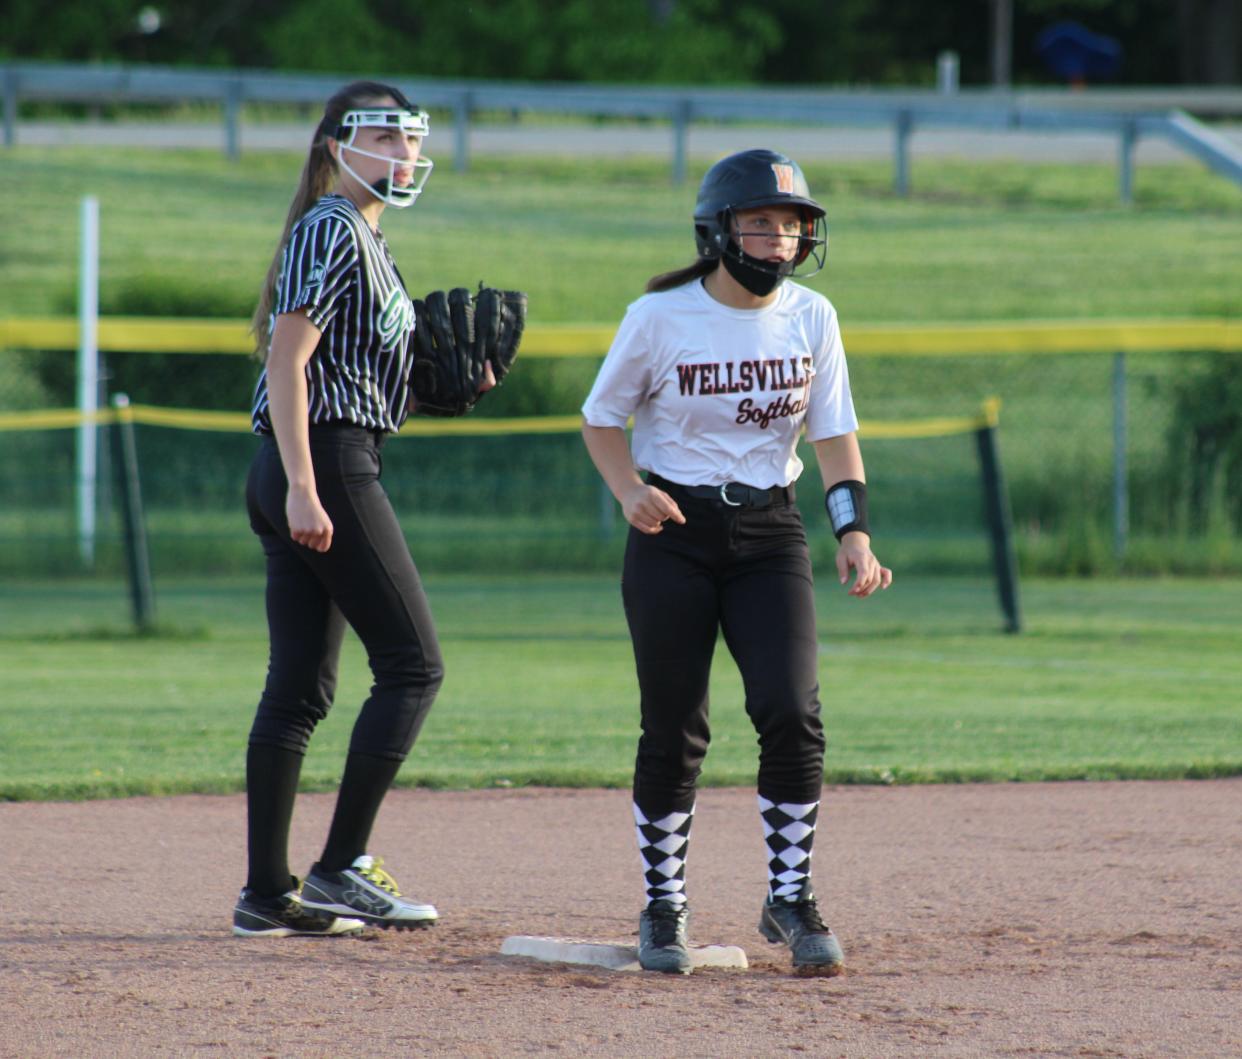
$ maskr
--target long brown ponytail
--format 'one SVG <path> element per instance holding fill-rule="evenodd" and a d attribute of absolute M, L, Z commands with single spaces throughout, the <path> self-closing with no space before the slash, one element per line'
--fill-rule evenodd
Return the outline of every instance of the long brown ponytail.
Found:
<path fill-rule="evenodd" d="M 689 266 L 653 276 L 648 281 L 645 288 L 647 292 L 661 292 L 670 290 L 706 276 L 713 272 L 719 263 L 717 259 L 703 258 L 699 257 Z"/>
<path fill-rule="evenodd" d="M 255 340 L 254 356 L 261 361 L 265 361 L 271 337 L 271 316 L 284 248 L 294 225 L 316 202 L 334 187 L 339 171 L 337 162 L 328 148 L 328 141 L 336 138 L 340 122 L 347 111 L 382 104 L 385 99 L 391 99 L 404 108 L 413 106 L 399 90 L 379 82 L 359 81 L 345 86 L 328 100 L 321 120 L 315 131 L 296 191 L 287 214 L 282 234 L 266 275 L 251 323 L 251 332 Z"/>

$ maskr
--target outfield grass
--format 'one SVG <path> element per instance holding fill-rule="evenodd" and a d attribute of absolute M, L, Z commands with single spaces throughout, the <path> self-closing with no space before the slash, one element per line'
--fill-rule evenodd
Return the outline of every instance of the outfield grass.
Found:
<path fill-rule="evenodd" d="M 1194 165 L 1143 166 L 1135 174 L 1135 207 L 1118 206 L 1113 166 L 925 160 L 917 163 L 914 196 L 894 198 L 888 162 L 817 163 L 806 167 L 812 187 L 828 206 L 831 243 L 828 269 L 810 283 L 831 296 L 847 322 L 1059 317 L 1237 315 L 1242 309 L 1237 247 L 1242 244 L 1242 189 Z M 232 162 L 211 151 L 63 150 L 22 147 L 0 155 L 0 231 L 6 233 L 0 258 L 0 316 L 68 311 L 74 303 L 78 199 L 89 192 L 101 200 L 102 311 L 181 287 L 238 315 L 248 315 L 280 230 L 302 160 L 295 155 L 254 152 Z M 695 187 L 669 185 L 667 159 L 598 160 L 549 157 L 474 158 L 470 172 L 437 171 L 414 210 L 385 217 L 385 229 L 412 292 L 479 281 L 528 290 L 533 321 L 615 322 L 651 274 L 685 263 L 694 255 L 689 221 Z M 709 160 L 691 166 L 695 178 Z"/>
<path fill-rule="evenodd" d="M 1102 778 L 1202 777 L 1242 773 L 1242 727 L 1238 723 L 1242 589 L 1235 581 L 1037 581 L 1023 586 L 1027 633 L 1001 635 L 991 586 L 984 580 L 902 579 L 888 594 L 865 602 L 848 600 L 827 580 L 819 586 L 823 697 L 829 733 L 828 780 L 865 783 Z M 0 799 L 73 798 L 242 789 L 245 736 L 263 675 L 267 650 L 260 577 L 160 584 L 158 601 L 162 635 L 144 640 L 129 636 L 124 587 L 105 584 L 6 584 L 0 591 L 0 671 L 4 672 L 4 737 L 0 744 Z M 515 784 L 624 785 L 629 781 L 636 735 L 636 690 L 615 575 L 529 579 L 431 576 L 428 583 L 447 658 L 447 683 L 399 780 L 404 784 L 467 787 Z M 710 784 L 752 784 L 757 756 L 732 663 L 722 646 L 712 686 L 714 740 L 703 781 Z M 343 658 L 339 705 L 317 734 L 303 773 L 306 789 L 331 788 L 338 775 L 353 720 L 368 683 L 364 659 L 351 638 Z"/>

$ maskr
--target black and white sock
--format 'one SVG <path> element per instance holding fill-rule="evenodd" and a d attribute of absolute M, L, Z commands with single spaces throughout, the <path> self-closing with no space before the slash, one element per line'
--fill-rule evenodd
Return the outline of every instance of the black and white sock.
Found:
<path fill-rule="evenodd" d="M 672 811 L 656 819 L 650 819 L 635 802 L 633 808 L 646 888 L 646 905 L 656 900 L 664 900 L 676 906 L 685 905 L 685 871 L 689 835 L 693 817 L 693 807 L 687 812 Z"/>
<path fill-rule="evenodd" d="M 773 900 L 795 900 L 801 893 L 811 874 L 811 859 L 819 802 L 804 803 L 774 803 L 759 794 L 758 799 L 765 840 L 768 850 L 769 897 Z"/>

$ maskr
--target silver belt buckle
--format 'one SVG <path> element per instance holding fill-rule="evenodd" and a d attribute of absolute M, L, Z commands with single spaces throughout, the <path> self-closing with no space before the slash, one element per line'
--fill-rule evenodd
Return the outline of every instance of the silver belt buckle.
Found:
<path fill-rule="evenodd" d="M 734 502 L 729 499 L 727 493 L 728 485 L 733 483 L 726 482 L 721 485 L 720 490 L 721 499 L 726 505 L 731 506 L 738 507 L 742 506 L 741 502 Z"/>

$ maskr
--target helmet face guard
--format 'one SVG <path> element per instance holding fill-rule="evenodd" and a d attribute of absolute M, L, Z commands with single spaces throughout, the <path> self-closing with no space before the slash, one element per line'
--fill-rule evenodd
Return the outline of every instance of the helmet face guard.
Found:
<path fill-rule="evenodd" d="M 824 214 L 815 215 L 809 208 L 798 206 L 800 221 L 797 250 L 791 259 L 783 264 L 788 267 L 784 275 L 791 275 L 808 260 L 813 262 L 815 268 L 802 274 L 805 278 L 817 274 L 825 266 L 827 243 L 827 230 Z M 745 255 L 736 235 L 754 233 L 744 232 L 737 216 L 738 210 L 730 205 L 722 211 L 717 223 L 724 236 L 724 242 L 719 255 Z M 742 211 L 769 206 L 785 206 L 789 203 L 773 202 L 741 206 Z M 717 255 L 701 254 L 708 257 Z"/>
<path fill-rule="evenodd" d="M 335 133 L 340 146 L 338 161 L 340 167 L 382 202 L 400 208 L 409 207 L 417 199 L 433 167 L 431 159 L 421 157 L 413 161 L 398 159 L 354 146 L 353 142 L 358 128 L 385 128 L 399 131 L 402 136 L 415 135 L 421 138 L 429 135 L 429 115 L 417 107 L 376 107 L 346 111 Z M 367 182 L 350 166 L 346 156 L 348 151 L 387 163 L 388 175 L 372 184 Z M 397 169 L 414 169 L 413 180 L 407 185 L 399 185 L 395 178 Z"/>
<path fill-rule="evenodd" d="M 827 243 L 826 211 L 810 195 L 804 175 L 796 163 L 778 152 L 758 149 L 736 153 L 721 160 L 708 171 L 700 187 L 694 218 L 697 252 L 704 259 L 722 259 L 736 279 L 741 274 L 754 277 L 756 285 L 771 290 L 785 277 L 798 275 L 797 269 L 809 260 L 815 267 L 799 275 L 807 277 L 817 274 L 825 266 Z M 763 207 L 792 207 L 800 213 L 801 221 L 797 250 L 791 260 L 777 264 L 747 255 L 734 237 L 738 212 Z"/>

